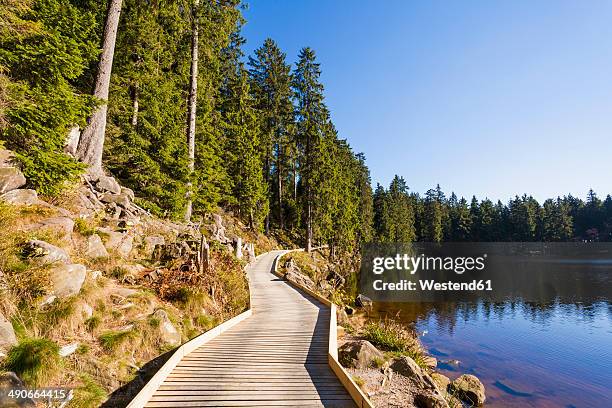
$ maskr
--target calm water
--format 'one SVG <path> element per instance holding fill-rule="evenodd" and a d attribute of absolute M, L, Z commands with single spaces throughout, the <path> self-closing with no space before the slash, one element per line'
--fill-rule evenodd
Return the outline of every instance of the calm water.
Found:
<path fill-rule="evenodd" d="M 479 377 L 486 387 L 487 407 L 612 407 L 612 304 L 609 297 L 606 302 L 596 298 L 590 303 L 582 303 L 537 305 L 520 303 L 486 304 L 479 302 L 468 304 L 455 303 L 439 304 L 397 303 L 375 304 L 375 314 L 395 316 L 408 325 L 415 322 L 423 343 L 430 353 L 440 361 L 437 369 L 453 379 L 463 373 L 470 373 Z M 459 365 L 447 361 L 459 360 Z"/>

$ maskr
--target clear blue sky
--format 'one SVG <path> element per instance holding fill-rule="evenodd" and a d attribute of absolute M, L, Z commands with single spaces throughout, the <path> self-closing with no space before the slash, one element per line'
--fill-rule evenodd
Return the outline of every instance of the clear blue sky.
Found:
<path fill-rule="evenodd" d="M 249 55 L 268 37 L 274 38 L 287 54 L 289 62 L 295 62 L 300 47 L 309 46 L 315 50 L 322 67 L 327 102 L 341 137 L 347 139 L 356 151 L 365 153 L 373 181 L 387 185 L 395 173 L 403 175 L 412 191 L 423 192 L 439 183 L 446 192 L 454 191 L 462 196 L 507 200 L 516 194 L 529 193 L 539 200 L 569 193 L 583 197 L 591 186 L 602 196 L 612 192 L 612 0 L 543 1 L 415 1 L 250 0 L 243 34 L 247 40 L 245 50 Z"/>

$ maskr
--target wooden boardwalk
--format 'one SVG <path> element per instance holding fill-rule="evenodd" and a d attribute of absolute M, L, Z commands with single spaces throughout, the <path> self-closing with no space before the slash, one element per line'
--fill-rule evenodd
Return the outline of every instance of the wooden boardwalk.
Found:
<path fill-rule="evenodd" d="M 274 259 L 284 251 L 274 251 L 259 258 L 248 270 L 250 282 L 253 315 L 184 357 L 149 400 L 145 407 L 355 407 L 354 402 L 328 365 L 329 309 L 313 298 L 297 290 L 271 273 Z"/>

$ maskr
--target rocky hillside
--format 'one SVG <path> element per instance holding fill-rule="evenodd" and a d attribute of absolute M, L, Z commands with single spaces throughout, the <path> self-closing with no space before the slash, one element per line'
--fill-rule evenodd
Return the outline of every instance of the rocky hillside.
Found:
<path fill-rule="evenodd" d="M 74 396 L 68 406 L 81 407 L 99 406 L 111 396 L 107 406 L 122 406 L 150 374 L 145 365 L 180 344 L 244 310 L 248 305 L 248 287 L 243 268 L 256 254 L 276 247 L 276 243 L 250 231 L 229 214 L 217 214 L 196 224 L 185 225 L 155 218 L 134 203 L 134 194 L 111 177 L 103 176 L 75 187 L 63 196 L 49 200 L 42 200 L 34 190 L 23 188 L 28 181 L 13 163 L 11 151 L 0 150 L 0 297 L 0 364 L 3 372 L 0 387 L 23 384 L 29 387 L 55 386 L 74 389 Z M 0 406 L 10 406 L 8 400 L 2 400 Z M 21 407 L 32 402 L 23 400 Z"/>

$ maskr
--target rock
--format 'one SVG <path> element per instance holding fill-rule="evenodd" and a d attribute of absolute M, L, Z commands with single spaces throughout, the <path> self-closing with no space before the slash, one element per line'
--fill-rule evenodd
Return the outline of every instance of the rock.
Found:
<path fill-rule="evenodd" d="M 53 287 L 54 294 L 60 298 L 67 297 L 78 294 L 85 280 L 87 270 L 85 266 L 78 264 L 71 264 L 69 265 L 63 265 L 50 270 L 50 277 Z"/>
<path fill-rule="evenodd" d="M 126 272 L 121 279 L 122 282 L 131 284 L 135 284 L 140 277 L 145 275 L 147 268 L 142 265 L 138 264 L 125 264 L 120 267 Z"/>
<path fill-rule="evenodd" d="M 93 270 L 95 271 L 91 271 L 90 274 L 91 279 L 95 281 L 96 280 L 100 277 L 102 276 L 102 272 L 97 270 Z"/>
<path fill-rule="evenodd" d="M 450 383 L 450 390 L 459 398 L 475 406 L 480 406 L 484 404 L 486 398 L 484 385 L 481 382 L 476 376 L 468 374 L 464 374 L 459 377 Z"/>
<path fill-rule="evenodd" d="M 135 197 L 134 191 L 130 189 L 125 187 L 121 187 L 121 191 L 120 192 L 121 194 L 126 196 L 132 201 L 134 201 Z"/>
<path fill-rule="evenodd" d="M 87 240 L 87 248 L 85 252 L 85 256 L 91 259 L 104 258 L 108 258 L 109 255 L 99 235 L 95 234 L 89 236 Z"/>
<path fill-rule="evenodd" d="M 12 151 L 4 149 L 0 149 L 0 167 L 13 167 L 14 165 L 15 155 Z"/>
<path fill-rule="evenodd" d="M 125 208 L 129 207 L 131 202 L 128 196 L 124 194 L 123 194 L 104 193 L 100 198 L 100 200 L 104 203 L 115 203 Z"/>
<path fill-rule="evenodd" d="M 372 300 L 369 298 L 361 294 L 360 294 L 356 297 L 355 302 L 355 306 L 363 308 L 372 306 Z"/>
<path fill-rule="evenodd" d="M 79 314 L 80 313 L 83 318 L 83 319 L 87 319 L 93 316 L 93 309 L 89 304 L 85 302 L 77 303 L 76 310 Z"/>
<path fill-rule="evenodd" d="M 163 236 L 159 235 L 155 235 L 153 236 L 149 236 L 145 237 L 144 242 L 144 250 L 145 254 L 143 254 L 147 257 L 152 257 L 155 250 L 156 246 L 161 246 L 165 245 L 165 239 Z"/>
<path fill-rule="evenodd" d="M 384 360 L 384 355 L 374 346 L 369 341 L 363 340 L 356 340 L 354 341 L 350 341 L 342 345 L 339 349 L 338 354 L 340 363 L 345 367 L 364 369 L 372 366 L 375 359 Z"/>
<path fill-rule="evenodd" d="M 340 325 L 347 327 L 352 327 L 351 323 L 347 314 L 345 310 L 341 309 L 337 309 L 337 323 Z"/>
<path fill-rule="evenodd" d="M 413 379 L 421 388 L 428 389 L 436 389 L 436 386 L 433 380 L 427 373 L 423 371 L 413 359 L 408 356 L 402 356 L 394 361 L 390 366 L 394 371 L 406 377 Z"/>
<path fill-rule="evenodd" d="M 424 356 L 423 359 L 424 364 L 428 367 L 433 369 L 437 367 L 437 360 L 435 357 L 429 356 Z"/>
<path fill-rule="evenodd" d="M 436 393 L 420 393 L 414 396 L 414 405 L 419 408 L 450 408 L 444 397 Z"/>
<path fill-rule="evenodd" d="M 39 204 L 40 201 L 35 190 L 27 189 L 17 189 L 5 193 L 0 196 L 0 200 L 1 200 L 9 204 L 18 205 L 30 205 Z"/>
<path fill-rule="evenodd" d="M 161 338 L 164 343 L 174 346 L 178 346 L 181 342 L 181 335 L 172 324 L 167 314 L 164 310 L 160 309 L 153 313 L 153 316 L 158 319 L 159 319 L 160 323 L 159 327 L 160 331 Z"/>
<path fill-rule="evenodd" d="M 7 351 L 11 347 L 17 344 L 17 339 L 12 325 L 10 321 L 8 321 L 0 312 L 0 349 Z"/>
<path fill-rule="evenodd" d="M 12 398 L 8 396 L 8 392 L 12 389 L 16 390 L 21 389 L 26 389 L 25 383 L 13 372 L 5 372 L 0 374 L 0 407 L 6 408 L 27 407 L 36 407 L 36 402 L 29 398 Z"/>
<path fill-rule="evenodd" d="M 71 128 L 71 129 L 65 142 L 64 152 L 73 156 L 75 156 L 80 138 L 81 134 L 79 126 L 75 126 Z"/>
<path fill-rule="evenodd" d="M 112 293 L 120 296 L 124 298 L 134 295 L 138 293 L 138 290 L 134 289 L 121 287 L 118 286 L 112 290 Z"/>
<path fill-rule="evenodd" d="M 52 304 L 57 298 L 58 297 L 54 295 L 50 295 L 46 297 L 39 305 L 40 308 L 43 308 L 48 305 Z"/>
<path fill-rule="evenodd" d="M 314 282 L 307 276 L 303 274 L 297 269 L 291 269 L 286 272 L 284 276 L 286 280 L 308 288 L 309 289 L 314 290 L 315 286 Z"/>
<path fill-rule="evenodd" d="M 116 249 L 117 253 L 121 256 L 125 258 L 127 258 L 131 252 L 133 247 L 133 236 L 129 235 L 126 235 L 122 240 L 120 244 Z"/>
<path fill-rule="evenodd" d="M 35 225 L 37 228 L 46 229 L 50 229 L 54 230 L 58 232 L 62 235 L 69 235 L 73 233 L 75 222 L 69 217 L 61 216 L 63 217 L 54 217 L 46 219 Z"/>
<path fill-rule="evenodd" d="M 69 255 L 62 249 L 43 241 L 37 240 L 30 240 L 25 246 L 24 251 L 27 256 L 33 258 L 38 264 L 50 264 L 58 262 L 69 263 L 70 259 Z"/>
<path fill-rule="evenodd" d="M 431 377 L 440 392 L 445 393 L 447 392 L 449 384 L 450 384 L 450 379 L 446 376 L 440 373 L 435 372 L 431 374 Z"/>
<path fill-rule="evenodd" d="M 108 228 L 99 228 L 98 231 L 105 236 L 105 242 L 104 244 L 108 251 L 114 250 L 121 256 L 125 258 L 129 255 L 133 247 L 133 236 L 128 234 L 115 231 Z"/>
<path fill-rule="evenodd" d="M 101 191 L 105 192 L 109 192 L 118 195 L 122 193 L 121 187 L 117 181 L 113 177 L 101 175 L 96 183 L 96 188 Z"/>
<path fill-rule="evenodd" d="M 62 357 L 66 357 L 74 353 L 78 348 L 79 344 L 77 343 L 74 343 L 61 347 L 59 351 L 59 355 Z"/>
<path fill-rule="evenodd" d="M 26 184 L 26 179 L 22 172 L 18 168 L 14 167 L 0 167 L 0 195 L 10 191 L 20 188 Z"/>

